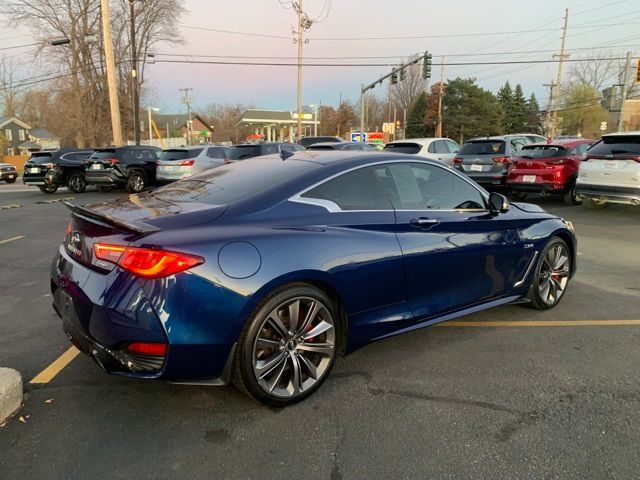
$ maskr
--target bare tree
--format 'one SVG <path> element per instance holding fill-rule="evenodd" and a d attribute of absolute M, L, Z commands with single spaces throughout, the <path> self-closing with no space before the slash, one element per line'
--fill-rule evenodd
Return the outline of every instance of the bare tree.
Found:
<path fill-rule="evenodd" d="M 426 83 L 422 76 L 421 68 L 420 64 L 413 64 L 404 70 L 405 78 L 401 81 L 398 77 L 398 83 L 392 86 L 391 91 L 392 101 L 398 109 L 405 109 L 409 111 L 418 97 L 426 89 Z M 410 58 L 402 61 L 403 64 L 416 59 L 421 55 L 415 54 Z"/>
<path fill-rule="evenodd" d="M 569 72 L 569 77 L 572 83 L 577 83 L 586 85 L 598 92 L 609 83 L 616 81 L 621 71 L 624 67 L 620 60 L 612 60 L 613 56 L 611 52 L 606 53 L 600 52 L 594 52 L 588 55 L 592 60 L 585 62 L 575 62 L 572 66 Z"/>
<path fill-rule="evenodd" d="M 237 143 L 248 134 L 251 133 L 250 127 L 235 127 L 244 110 L 254 108 L 252 105 L 213 103 L 205 107 L 202 113 L 205 117 L 210 125 L 214 126 L 214 140 L 218 142 L 224 142 L 229 141 Z"/>
<path fill-rule="evenodd" d="M 18 68 L 17 64 L 6 58 L 2 57 L 0 60 L 0 98 L 2 102 L 2 111 L 5 116 L 16 116 L 16 101 L 18 97 L 20 89 L 18 85 L 17 78 Z"/>

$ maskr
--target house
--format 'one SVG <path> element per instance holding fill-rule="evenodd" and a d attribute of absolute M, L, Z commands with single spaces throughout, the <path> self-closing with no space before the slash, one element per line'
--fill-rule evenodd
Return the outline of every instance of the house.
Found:
<path fill-rule="evenodd" d="M 28 136 L 30 142 L 35 144 L 40 147 L 39 150 L 57 150 L 61 148 L 60 137 L 58 137 L 54 134 L 44 129 L 40 128 L 35 128 L 28 131 Z M 21 144 L 18 148 L 24 148 Z"/>
<path fill-rule="evenodd" d="M 153 120 L 161 133 L 167 137 L 182 136 L 186 140 L 190 133 L 191 140 L 190 144 L 211 143 L 213 139 L 213 128 L 206 121 L 203 117 L 196 113 L 191 113 L 191 127 L 189 130 L 187 127 L 189 120 L 188 114 L 153 114 Z M 145 124 L 145 131 L 149 126 Z"/>
<path fill-rule="evenodd" d="M 0 133 L 3 135 L 7 142 L 6 148 L 0 154 L 1 155 L 19 155 L 19 146 L 20 144 L 29 140 L 27 132 L 33 127 L 15 117 L 4 117 L 0 116 Z"/>

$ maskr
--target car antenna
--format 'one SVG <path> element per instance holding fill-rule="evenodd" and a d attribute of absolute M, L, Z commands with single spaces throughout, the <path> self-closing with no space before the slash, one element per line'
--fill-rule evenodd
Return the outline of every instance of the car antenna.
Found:
<path fill-rule="evenodd" d="M 294 155 L 294 152 L 289 151 L 285 150 L 282 150 L 280 153 L 280 158 L 284 161 Z"/>

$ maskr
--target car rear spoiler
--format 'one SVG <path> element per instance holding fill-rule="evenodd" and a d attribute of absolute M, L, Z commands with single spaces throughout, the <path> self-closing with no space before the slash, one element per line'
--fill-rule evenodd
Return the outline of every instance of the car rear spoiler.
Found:
<path fill-rule="evenodd" d="M 160 231 L 160 228 L 141 222 L 135 222 L 131 221 L 127 222 L 121 220 L 105 214 L 99 213 L 86 207 L 72 204 L 67 201 L 63 201 L 64 205 L 74 214 L 79 216 L 86 217 L 104 222 L 128 232 L 142 234 L 148 234 Z"/>

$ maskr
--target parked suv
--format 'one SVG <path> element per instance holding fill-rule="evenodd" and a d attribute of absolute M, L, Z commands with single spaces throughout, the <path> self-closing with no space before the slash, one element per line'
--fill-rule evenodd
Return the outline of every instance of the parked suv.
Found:
<path fill-rule="evenodd" d="M 452 140 L 445 138 L 415 138 L 413 139 L 401 140 L 390 142 L 384 147 L 384 151 L 399 153 L 413 154 L 430 159 L 442 162 L 449 166 L 453 166 L 453 159 L 460 150 L 459 144 Z"/>
<path fill-rule="evenodd" d="M 573 140 L 557 140 L 551 143 L 541 143 L 524 146 L 517 157 L 513 159 L 509 167 L 506 182 L 510 195 L 516 199 L 524 199 L 527 193 L 552 194 L 562 194 L 566 205 L 577 205 L 582 203 L 582 197 L 576 193 L 575 187 L 578 171 L 583 155 L 596 141 L 587 139 Z"/>
<path fill-rule="evenodd" d="M 156 182 L 156 171 L 158 158 L 162 150 L 156 147 L 142 146 L 125 146 L 98 149 L 89 157 L 85 173 L 86 184 L 96 184 L 101 191 L 108 191 L 118 186 L 126 186 L 127 192 L 138 193 L 143 191 L 145 187 Z"/>
<path fill-rule="evenodd" d="M 307 147 L 307 150 L 313 151 L 324 150 L 334 150 L 357 151 L 376 151 L 376 149 L 370 145 L 366 143 L 360 142 L 321 142 L 319 143 L 313 144 Z"/>
<path fill-rule="evenodd" d="M 482 186 L 490 188 L 504 187 L 508 169 L 511 158 L 518 154 L 523 147 L 531 143 L 526 137 L 506 135 L 481 138 L 476 138 L 465 143 L 453 161 L 454 167 L 468 176 Z"/>
<path fill-rule="evenodd" d="M 640 206 L 640 131 L 622 132 L 604 135 L 600 141 L 590 148 L 580 166 L 576 186 L 577 193 L 589 199 L 592 206 L 603 207 L 609 202 L 635 205 Z"/>
<path fill-rule="evenodd" d="M 55 193 L 60 186 L 65 186 L 74 193 L 82 193 L 86 187 L 84 176 L 85 161 L 94 150 L 90 148 L 65 148 L 60 150 L 34 152 L 24 166 L 23 179 L 23 184 L 37 186 L 44 193 Z"/>
<path fill-rule="evenodd" d="M 157 163 L 157 178 L 158 182 L 172 182 L 197 173 L 216 167 L 224 165 L 227 161 L 227 157 L 230 150 L 230 147 L 218 146 L 202 145 L 198 146 L 167 149 L 162 152 Z"/>
<path fill-rule="evenodd" d="M 242 144 L 234 145 L 229 152 L 228 161 L 233 162 L 264 155 L 274 154 L 278 154 L 282 151 L 291 151 L 289 152 L 305 151 L 304 147 L 298 144 L 290 143 L 264 142 L 266 143 L 250 144 Z"/>

